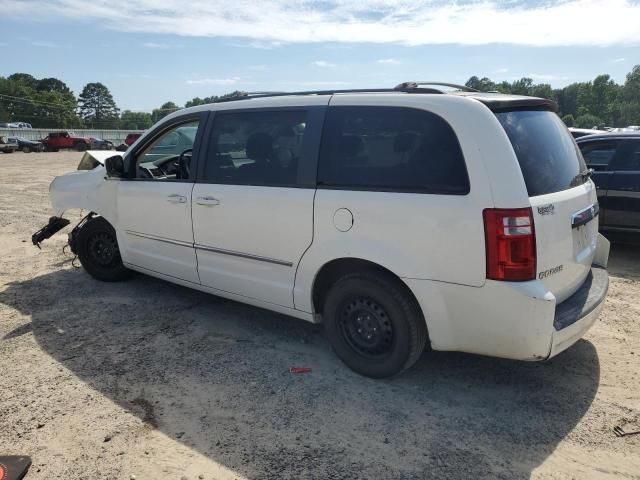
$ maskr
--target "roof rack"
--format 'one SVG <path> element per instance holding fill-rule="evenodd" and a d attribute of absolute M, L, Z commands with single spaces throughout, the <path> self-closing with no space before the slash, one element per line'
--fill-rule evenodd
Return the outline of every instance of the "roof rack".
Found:
<path fill-rule="evenodd" d="M 325 90 L 304 91 L 284 92 L 241 92 L 244 94 L 234 97 L 219 99 L 213 103 L 221 103 L 231 101 L 242 100 L 256 98 L 287 96 L 323 95 L 328 95 L 348 93 L 390 93 L 397 92 L 398 90 L 386 88 L 375 88 L 371 89 L 347 89 Z"/>
<path fill-rule="evenodd" d="M 468 92 L 479 92 L 476 90 L 466 86 L 449 83 L 426 81 L 413 81 L 402 83 L 393 88 L 352 89 L 319 90 L 287 92 L 277 91 L 242 92 L 242 94 L 237 96 L 217 100 L 213 103 L 219 103 L 256 98 L 287 96 L 328 95 L 354 93 L 395 93 L 399 92 L 410 93 L 437 94 L 447 93 L 441 89 L 420 87 L 423 85 L 430 86 L 441 86 L 453 88 Z"/>
<path fill-rule="evenodd" d="M 457 84 L 440 82 L 428 81 L 411 81 L 407 82 L 404 82 L 393 88 L 397 91 L 417 90 L 420 86 L 424 85 L 441 86 L 448 87 L 468 92 L 479 92 L 478 90 L 462 85 Z"/>

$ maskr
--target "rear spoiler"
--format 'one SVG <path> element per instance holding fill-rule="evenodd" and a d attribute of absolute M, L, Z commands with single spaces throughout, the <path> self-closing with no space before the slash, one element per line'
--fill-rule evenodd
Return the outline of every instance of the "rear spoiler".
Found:
<path fill-rule="evenodd" d="M 544 110 L 558 112 L 557 104 L 551 100 L 543 98 L 522 96 L 499 94 L 485 93 L 472 93 L 462 92 L 457 94 L 467 96 L 484 104 L 494 112 L 521 110 Z"/>

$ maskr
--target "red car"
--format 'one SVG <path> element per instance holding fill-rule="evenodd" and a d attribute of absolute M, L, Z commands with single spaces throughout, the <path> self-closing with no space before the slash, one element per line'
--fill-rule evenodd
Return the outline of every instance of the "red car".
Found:
<path fill-rule="evenodd" d="M 70 132 L 51 132 L 41 141 L 47 151 L 57 151 L 61 149 L 73 149 L 77 151 L 84 151 L 89 149 L 91 145 L 91 138 L 77 136 Z"/>
<path fill-rule="evenodd" d="M 127 135 L 127 136 L 124 143 L 129 146 L 130 146 L 143 134 L 141 133 L 131 133 Z"/>

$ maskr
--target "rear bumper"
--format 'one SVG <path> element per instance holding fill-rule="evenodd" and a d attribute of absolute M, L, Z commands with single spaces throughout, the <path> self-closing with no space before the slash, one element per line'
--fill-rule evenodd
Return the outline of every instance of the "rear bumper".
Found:
<path fill-rule="evenodd" d="M 609 277 L 606 269 L 593 267 L 581 287 L 570 297 L 556 307 L 554 321 L 554 330 L 552 338 L 552 344 L 549 359 L 568 348 L 581 338 L 594 323 L 602 309 L 608 291 Z"/>
<path fill-rule="evenodd" d="M 404 279 L 421 305 L 426 321 L 431 345 L 434 350 L 459 351 L 512 359 L 540 361 L 558 354 L 580 339 L 594 323 L 603 306 L 608 286 L 608 275 L 606 270 L 594 266 L 581 287 L 570 297 L 560 304 L 556 304 L 556 298 L 540 281 L 520 282 L 503 282 L 488 280 L 481 288 L 424 280 Z"/>

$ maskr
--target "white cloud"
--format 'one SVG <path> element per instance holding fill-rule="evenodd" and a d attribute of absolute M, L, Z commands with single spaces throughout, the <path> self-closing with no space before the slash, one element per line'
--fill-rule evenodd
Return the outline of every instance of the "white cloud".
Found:
<path fill-rule="evenodd" d="M 186 81 L 187 84 L 194 85 L 220 85 L 218 86 L 227 85 L 233 85 L 237 83 L 240 79 L 240 77 L 232 77 L 228 78 L 212 78 L 194 79 L 190 79 Z"/>
<path fill-rule="evenodd" d="M 538 2 L 511 2 L 500 0 L 328 0 L 320 2 L 316 0 L 262 0 L 257 9 L 255 2 L 243 0 L 95 0 L 88 2 L 81 0 L 3 0 L 3 15 L 15 18 L 26 14 L 41 21 L 56 22 L 62 18 L 93 21 L 117 30 L 186 36 L 223 37 L 247 40 L 249 45 L 258 48 L 286 43 L 316 43 L 320 42 L 355 43 L 360 42 L 417 45 L 448 43 L 470 45 L 501 43 L 538 46 L 611 45 L 640 45 L 640 4 L 635 0 L 562 0 Z M 580 28 L 567 28 L 567 18 L 571 24 Z"/>
<path fill-rule="evenodd" d="M 322 68 L 331 68 L 336 66 L 336 64 L 328 62 L 328 61 L 321 60 L 317 60 L 312 62 L 312 65 Z"/>
<path fill-rule="evenodd" d="M 59 45 L 56 44 L 52 42 L 46 41 L 33 41 L 30 43 L 34 46 L 48 48 L 59 48 Z"/>
<path fill-rule="evenodd" d="M 621 63 L 626 61 L 626 59 L 624 58 L 617 58 L 612 60 L 611 59 L 611 63 Z"/>
<path fill-rule="evenodd" d="M 141 45 L 146 48 L 157 49 L 168 49 L 172 47 L 170 45 L 165 43 L 146 42 Z"/>
<path fill-rule="evenodd" d="M 234 43 L 230 44 L 230 46 L 242 48 L 251 48 L 265 50 L 270 50 L 282 46 L 282 42 L 276 41 L 270 41 L 266 42 L 260 41 L 254 41 L 247 43 Z"/>
<path fill-rule="evenodd" d="M 385 58 L 383 59 L 378 59 L 376 62 L 380 64 L 395 65 L 402 63 L 398 60 L 394 58 Z"/>
<path fill-rule="evenodd" d="M 503 74 L 508 72 L 509 70 L 510 69 L 505 67 L 503 68 L 496 69 L 494 73 L 499 74 Z"/>

